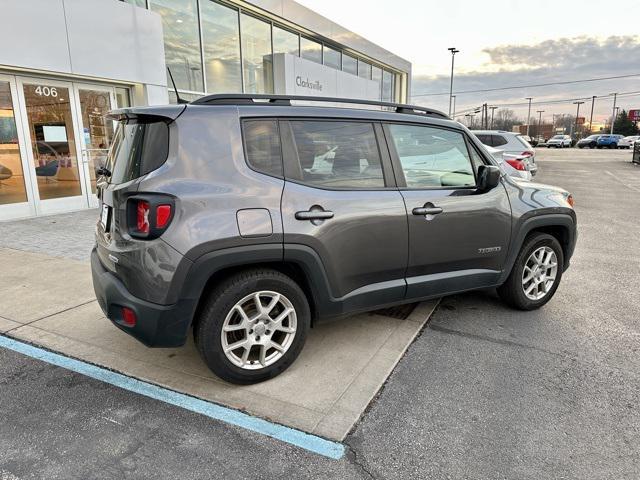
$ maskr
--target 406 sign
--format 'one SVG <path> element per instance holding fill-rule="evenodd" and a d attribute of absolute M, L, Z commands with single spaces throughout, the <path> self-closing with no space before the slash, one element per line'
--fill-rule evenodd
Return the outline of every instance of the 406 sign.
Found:
<path fill-rule="evenodd" d="M 56 87 L 51 87 L 38 85 L 34 90 L 36 94 L 40 96 L 51 97 L 57 97 L 58 93 Z"/>

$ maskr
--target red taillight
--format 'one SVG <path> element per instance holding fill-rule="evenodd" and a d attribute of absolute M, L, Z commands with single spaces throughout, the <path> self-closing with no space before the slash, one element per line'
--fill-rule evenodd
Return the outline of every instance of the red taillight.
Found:
<path fill-rule="evenodd" d="M 569 205 L 570 205 L 573 209 L 575 205 L 575 201 L 573 195 L 569 194 L 567 198 L 567 201 Z"/>
<path fill-rule="evenodd" d="M 129 308 L 125 307 L 122 307 L 122 320 L 125 325 L 129 327 L 133 327 L 136 325 L 137 319 L 135 312 Z"/>
<path fill-rule="evenodd" d="M 512 159 L 506 159 L 506 162 L 511 166 L 517 170 L 524 171 L 526 171 L 526 167 L 523 161 L 522 160 Z"/>
<path fill-rule="evenodd" d="M 150 210 L 148 202 L 140 200 L 138 200 L 137 205 L 136 226 L 138 233 L 149 233 L 150 226 L 149 223 L 149 212 Z"/>
<path fill-rule="evenodd" d="M 162 228 L 166 227 L 168 223 L 171 216 L 171 205 L 164 204 L 162 205 L 158 205 L 156 211 L 156 228 Z"/>

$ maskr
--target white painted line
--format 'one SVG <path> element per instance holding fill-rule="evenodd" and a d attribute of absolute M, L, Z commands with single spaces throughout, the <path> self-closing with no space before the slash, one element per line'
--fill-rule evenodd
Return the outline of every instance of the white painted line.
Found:
<path fill-rule="evenodd" d="M 615 179 L 619 183 L 628 188 L 639 193 L 640 193 L 640 189 L 634 186 L 628 184 L 624 182 L 618 177 L 614 174 L 609 171 L 605 171 L 605 173 L 609 175 Z"/>
<path fill-rule="evenodd" d="M 0 346 L 42 361 L 70 370 L 129 391 L 155 399 L 230 424 L 253 431 L 318 454 L 334 459 L 339 459 L 344 456 L 345 448 L 343 444 L 335 442 L 295 429 L 270 422 L 233 409 L 199 399 L 120 374 L 85 362 L 58 354 L 0 335 Z"/>

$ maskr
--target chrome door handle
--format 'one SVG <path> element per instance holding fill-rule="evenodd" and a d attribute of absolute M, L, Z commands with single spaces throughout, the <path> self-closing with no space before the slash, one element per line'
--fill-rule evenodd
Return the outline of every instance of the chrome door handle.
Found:
<path fill-rule="evenodd" d="M 334 217 L 334 213 L 330 211 L 320 210 L 310 210 L 308 211 L 300 211 L 295 213 L 295 218 L 298 220 L 322 220 L 329 219 Z"/>
<path fill-rule="evenodd" d="M 443 212 L 443 209 L 440 207 L 417 207 L 412 210 L 413 215 L 418 215 L 422 216 L 429 215 L 435 215 L 439 214 Z"/>

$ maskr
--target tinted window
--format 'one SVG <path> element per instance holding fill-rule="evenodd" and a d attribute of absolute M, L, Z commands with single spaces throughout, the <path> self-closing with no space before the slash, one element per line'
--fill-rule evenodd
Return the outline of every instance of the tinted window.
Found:
<path fill-rule="evenodd" d="M 445 187 L 462 187 L 475 185 L 474 173 L 463 134 L 458 132 L 423 126 L 391 124 L 389 128 L 404 174 L 407 187 L 414 188 Z"/>
<path fill-rule="evenodd" d="M 121 122 L 118 126 L 107 160 L 107 167 L 112 173 L 110 183 L 123 183 L 140 177 L 158 168 L 166 161 L 168 154 L 169 128 L 167 124 L 163 122 L 143 123 Z"/>
<path fill-rule="evenodd" d="M 490 146 L 496 147 L 504 145 L 506 145 L 508 142 L 506 138 L 500 135 L 492 135 L 492 145 Z"/>
<path fill-rule="evenodd" d="M 299 160 L 298 170 L 294 175 L 295 179 L 316 186 L 330 188 L 370 188 L 385 187 L 379 152 L 373 127 L 371 123 L 320 121 L 290 121 L 292 133 Z"/>
<path fill-rule="evenodd" d="M 245 152 L 247 161 L 252 168 L 262 173 L 274 176 L 282 177 L 282 161 L 279 132 L 277 121 L 273 120 L 251 120 L 243 122 L 243 131 L 245 147 Z"/>
<path fill-rule="evenodd" d="M 485 145 L 492 146 L 492 136 L 488 134 L 476 134 L 476 136 L 480 141 L 482 143 Z"/>

